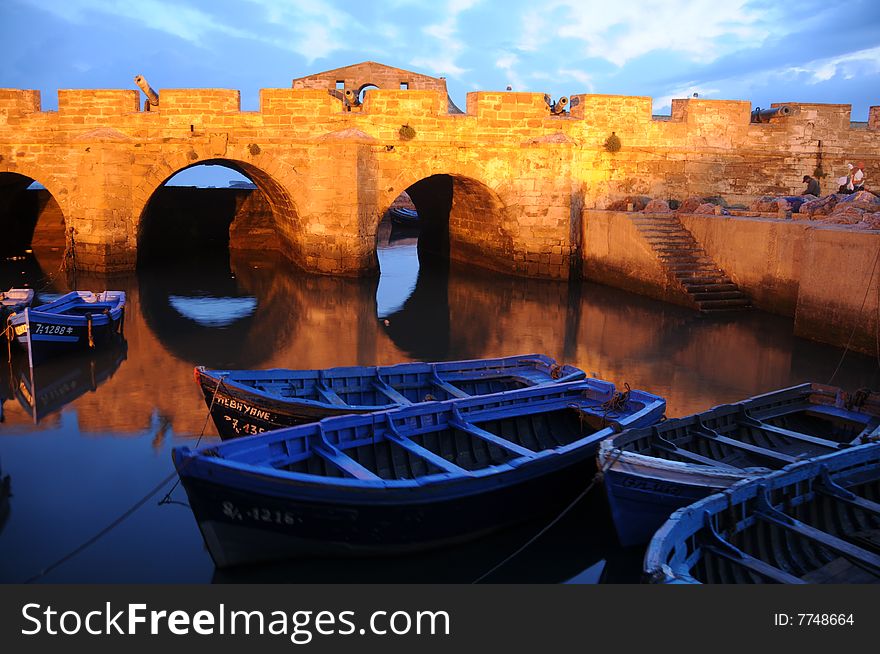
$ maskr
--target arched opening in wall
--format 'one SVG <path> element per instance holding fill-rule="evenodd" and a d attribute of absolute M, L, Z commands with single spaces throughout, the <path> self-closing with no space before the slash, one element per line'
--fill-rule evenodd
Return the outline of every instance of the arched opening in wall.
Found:
<path fill-rule="evenodd" d="M 44 186 L 31 177 L 11 172 L 0 172 L 0 292 L 12 287 L 28 286 L 33 281 L 48 278 L 62 267 L 66 250 L 66 229 L 64 216 L 58 202 Z"/>
<path fill-rule="evenodd" d="M 461 175 L 437 174 L 422 179 L 409 186 L 394 199 L 382 217 L 377 234 L 377 251 L 381 272 L 377 294 L 377 305 L 380 319 L 391 321 L 391 314 L 398 315 L 418 284 L 438 290 L 446 281 L 451 260 L 482 268 L 500 268 L 493 258 L 508 247 L 501 233 L 503 205 L 495 192 L 479 181 Z"/>
<path fill-rule="evenodd" d="M 214 158 L 178 171 L 153 192 L 141 215 L 138 232 L 138 282 L 141 311 L 147 323 L 169 351 L 179 358 L 212 366 L 252 367 L 265 362 L 283 339 L 296 315 L 288 302 L 280 301 L 274 282 L 281 257 L 276 256 L 284 243 L 292 239 L 298 220 L 291 197 L 283 187 L 266 172 L 245 162 Z"/>
<path fill-rule="evenodd" d="M 63 252 L 66 242 L 64 217 L 58 203 L 49 191 L 35 179 L 17 173 L 1 172 L 0 180 L 0 255 L 13 256 L 32 249 L 49 250 L 55 249 Z"/>
<path fill-rule="evenodd" d="M 358 102 L 362 104 L 365 98 L 366 93 L 371 90 L 379 88 L 376 84 L 368 83 L 361 86 L 358 90 L 357 94 Z"/>
<path fill-rule="evenodd" d="M 168 178 L 152 195 L 141 217 L 138 234 L 138 268 L 182 260 L 228 258 L 230 249 L 256 250 L 261 251 L 281 249 L 276 226 L 276 214 L 291 212 L 291 204 L 280 187 L 266 175 L 246 164 L 225 160 L 209 160 L 183 169 Z"/>

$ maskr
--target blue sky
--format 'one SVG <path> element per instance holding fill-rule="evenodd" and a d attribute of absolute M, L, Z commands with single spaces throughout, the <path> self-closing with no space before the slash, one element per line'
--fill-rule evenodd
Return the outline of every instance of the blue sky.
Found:
<path fill-rule="evenodd" d="M 378 0 L 0 0 L 0 34 L 5 50 L 0 62 L 0 87 L 40 89 L 45 110 L 56 108 L 58 88 L 134 88 L 133 75 L 143 74 L 154 88 L 214 87 L 240 89 L 244 110 L 257 110 L 259 88 L 289 87 L 293 78 L 370 59 L 435 76 L 446 76 L 451 97 L 462 108 L 468 91 L 505 89 L 545 92 L 555 97 L 583 92 L 652 96 L 655 113 L 668 113 L 670 99 L 699 93 L 701 97 L 751 100 L 753 107 L 786 101 L 853 104 L 852 120 L 867 120 L 868 106 L 880 104 L 880 0 L 856 0 L 834 3 L 805 0 L 632 0 L 623 3 L 604 0 Z"/>

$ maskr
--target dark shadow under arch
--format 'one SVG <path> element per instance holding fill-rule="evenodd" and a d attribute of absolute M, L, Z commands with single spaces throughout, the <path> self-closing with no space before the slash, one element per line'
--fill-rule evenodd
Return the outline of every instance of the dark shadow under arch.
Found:
<path fill-rule="evenodd" d="M 4 255 L 20 254 L 29 249 L 37 248 L 64 248 L 66 244 L 65 221 L 63 213 L 57 201 L 46 188 L 30 188 L 38 180 L 18 173 L 0 172 L 0 253 Z"/>
<path fill-rule="evenodd" d="M 248 163 L 229 159 L 211 159 L 198 162 L 174 172 L 153 192 L 140 217 L 138 233 L 138 262 L 139 268 L 154 261 L 197 259 L 203 256 L 212 257 L 219 253 L 228 253 L 229 249 L 272 250 L 282 249 L 285 235 L 278 225 L 283 224 L 292 231 L 297 220 L 296 209 L 288 193 L 267 173 Z M 256 188 L 203 188 L 166 186 L 168 181 L 180 172 L 204 165 L 225 167 L 242 175 L 252 181 Z"/>

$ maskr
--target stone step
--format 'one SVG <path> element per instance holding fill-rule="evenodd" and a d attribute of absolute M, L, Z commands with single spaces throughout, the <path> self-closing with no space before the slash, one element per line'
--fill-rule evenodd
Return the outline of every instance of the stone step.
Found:
<path fill-rule="evenodd" d="M 683 285 L 699 285 L 732 284 L 731 280 L 722 273 L 718 272 L 712 275 L 700 274 L 694 274 L 688 271 L 682 271 L 674 274 L 677 281 Z"/>
<path fill-rule="evenodd" d="M 702 284 L 696 284 L 684 283 L 683 285 L 688 293 L 693 294 L 713 292 L 726 292 L 735 291 L 740 292 L 736 284 L 730 283 Z"/>
<path fill-rule="evenodd" d="M 747 300 L 747 297 L 739 290 L 721 292 L 723 291 L 699 292 L 690 292 L 691 297 L 696 301 L 701 302 L 715 300 L 726 300 L 743 299 Z"/>
<path fill-rule="evenodd" d="M 739 299 L 707 300 L 701 301 L 697 301 L 697 305 L 701 311 L 708 311 L 712 310 L 716 311 L 723 310 L 733 310 L 746 308 L 751 306 L 749 300 L 745 298 L 741 298 Z"/>
<path fill-rule="evenodd" d="M 721 273 L 716 267 L 710 264 L 698 263 L 674 263 L 670 264 L 667 264 L 666 268 L 676 273 L 681 272 L 698 272 L 714 274 L 715 273 Z"/>

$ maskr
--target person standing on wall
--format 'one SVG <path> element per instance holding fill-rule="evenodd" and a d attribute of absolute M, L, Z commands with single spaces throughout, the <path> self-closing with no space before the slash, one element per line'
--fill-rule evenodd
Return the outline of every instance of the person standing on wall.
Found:
<path fill-rule="evenodd" d="M 818 180 L 808 175 L 804 175 L 803 182 L 807 184 L 806 189 L 803 194 L 805 195 L 809 194 L 817 197 L 821 197 L 821 191 L 820 184 Z"/>
<path fill-rule="evenodd" d="M 851 170 L 851 176 L 850 178 L 853 191 L 859 191 L 864 190 L 864 186 L 866 179 L 864 171 L 864 163 L 860 161 L 856 163 L 855 168 Z"/>

